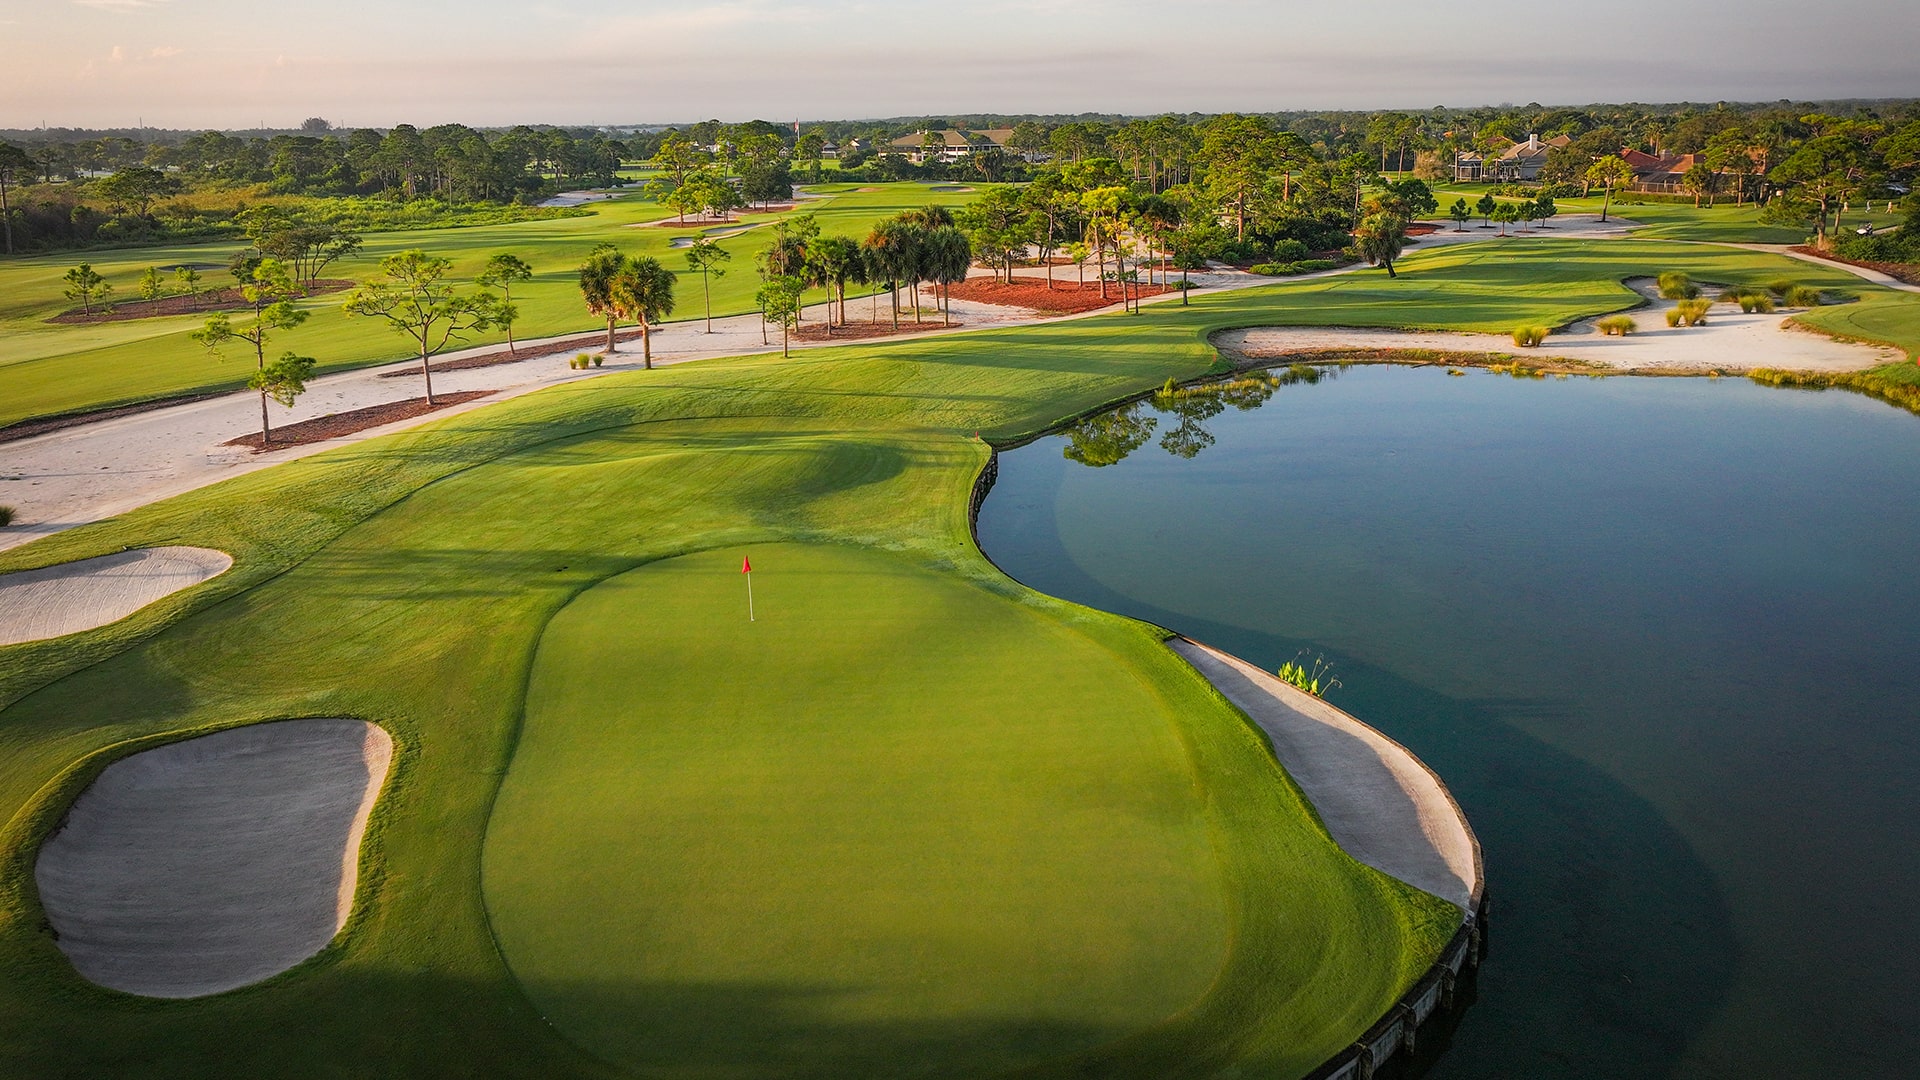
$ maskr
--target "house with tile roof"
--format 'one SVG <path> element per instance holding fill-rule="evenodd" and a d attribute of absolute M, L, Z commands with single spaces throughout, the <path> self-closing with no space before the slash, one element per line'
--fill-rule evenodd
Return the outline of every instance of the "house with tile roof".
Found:
<path fill-rule="evenodd" d="M 1535 134 L 1529 134 L 1527 141 L 1514 143 L 1498 155 L 1488 156 L 1473 152 L 1464 152 L 1456 156 L 1454 178 L 1456 182 L 1508 182 L 1537 180 L 1546 165 L 1550 149 L 1570 146 L 1571 138 L 1563 134 L 1543 141 Z"/>

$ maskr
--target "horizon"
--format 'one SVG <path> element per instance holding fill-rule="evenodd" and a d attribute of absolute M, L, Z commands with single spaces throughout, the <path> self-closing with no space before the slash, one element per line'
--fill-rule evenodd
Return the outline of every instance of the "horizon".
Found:
<path fill-rule="evenodd" d="M 1367 0 L 1337 12 L 1286 12 L 1238 0 L 1176 11 L 1127 0 L 1094 7 L 1078 0 L 1037 7 L 996 0 L 931 33 L 926 20 L 943 10 L 921 0 L 882 5 L 836 0 L 777 5 L 765 0 L 735 0 L 693 8 L 580 0 L 510 10 L 503 0 L 426 0 L 402 6 L 343 0 L 320 22 L 298 11 L 263 11 L 235 0 L 0 0 L 0 28 L 32 48 L 0 74 L 0 129 L 286 130 L 315 115 L 343 128 L 441 124 L 618 127 L 663 123 L 620 117 L 675 115 L 697 100 L 702 119 L 974 115 L 1038 115 L 1469 109 L 1532 101 L 1646 103 L 1876 100 L 1920 96 L 1909 58 L 1920 44 L 1920 26 L 1879 0 L 1837 0 L 1819 25 L 1871 31 L 1841 40 L 1808 36 L 1797 12 L 1664 11 L 1649 0 L 1626 0 L 1608 10 L 1610 25 L 1658 27 L 1594 47 L 1592 33 L 1554 33 L 1540 12 L 1517 0 L 1495 0 L 1467 16 L 1395 0 Z M 1222 43 L 1223 20 L 1237 31 Z"/>

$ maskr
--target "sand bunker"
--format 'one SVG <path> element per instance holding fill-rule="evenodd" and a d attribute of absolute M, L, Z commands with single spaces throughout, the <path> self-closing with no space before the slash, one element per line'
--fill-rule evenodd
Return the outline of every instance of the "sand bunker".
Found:
<path fill-rule="evenodd" d="M 164 597 L 207 580 L 230 568 L 232 557 L 215 550 L 187 547 L 163 547 L 124 552 L 28 571 L 0 574 L 0 646 L 46 639 L 100 627 L 119 620 Z"/>
<path fill-rule="evenodd" d="M 151 997 L 192 998 L 245 986 L 289 969 L 323 949 L 343 927 L 351 910 L 365 822 L 387 774 L 393 744 L 382 728 L 353 719 L 302 719 L 251 725 L 155 748 L 113 763 L 81 794 L 39 854 L 34 871 L 42 903 L 62 949 L 82 976 L 102 986 Z"/>
<path fill-rule="evenodd" d="M 1464 816 L 1441 781 L 1408 750 L 1371 727 L 1247 662 L 1182 637 L 1168 643 L 1267 733 L 1278 758 L 1315 807 L 1336 843 L 1356 860 L 1460 906 L 1465 914 L 1476 910 L 1482 890 L 1480 846 Z"/>
<path fill-rule="evenodd" d="M 1859 371 L 1905 358 L 1899 350 L 1838 340 L 1797 327 L 1781 313 L 1742 313 L 1735 304 L 1714 303 L 1705 326 L 1672 328 L 1665 325 L 1665 315 L 1677 302 L 1660 299 L 1651 279 L 1632 279 L 1625 283 L 1649 299 L 1648 306 L 1628 313 L 1639 329 L 1623 337 L 1607 336 L 1596 327 L 1597 319 L 1583 320 L 1552 334 L 1539 348 L 1516 348 L 1508 335 L 1339 327 L 1266 327 L 1222 332 L 1214 336 L 1214 345 L 1231 358 L 1253 361 L 1341 349 L 1429 351 L 1502 354 L 1542 364 L 1556 359 L 1614 371 L 1740 374 L 1755 368 L 1826 371 Z"/>

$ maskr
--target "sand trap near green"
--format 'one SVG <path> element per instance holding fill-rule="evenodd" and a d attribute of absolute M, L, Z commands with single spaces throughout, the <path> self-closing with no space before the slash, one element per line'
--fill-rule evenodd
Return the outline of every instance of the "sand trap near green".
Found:
<path fill-rule="evenodd" d="M 28 571 L 0 574 L 0 646 L 42 640 L 84 631 L 115 622 L 166 596 L 213 578 L 231 567 L 233 559 L 223 552 L 193 547 L 170 546 L 127 551 Z"/>
<path fill-rule="evenodd" d="M 112 763 L 83 791 L 34 863 L 38 892 L 59 946 L 83 977 L 109 988 L 160 998 L 198 997 L 249 985 L 291 968 L 324 948 L 348 921 L 358 878 L 360 840 L 391 761 L 392 741 L 383 729 L 359 720 L 324 718 L 254 724 L 145 750 Z"/>
<path fill-rule="evenodd" d="M 1155 1026 L 1204 997 L 1228 959 L 1229 905 L 1189 755 L 1164 702 L 1131 666 L 1070 625 L 955 576 L 922 569 L 901 557 L 847 546 L 781 544 L 703 553 L 653 563 L 589 589 L 554 618 L 541 642 L 529 690 L 522 738 L 488 831 L 483 882 L 494 929 L 512 970 L 550 1023 L 595 1055 L 658 1077 L 988 1076 L 1085 1050 Z M 748 622 L 742 553 L 752 555 L 758 621 Z"/>

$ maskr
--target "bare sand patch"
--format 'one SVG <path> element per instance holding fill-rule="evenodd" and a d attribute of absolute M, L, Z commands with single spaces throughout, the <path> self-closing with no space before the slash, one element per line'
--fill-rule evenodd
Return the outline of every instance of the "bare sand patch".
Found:
<path fill-rule="evenodd" d="M 348 921 L 357 882 L 360 841 L 391 761 L 392 742 L 385 730 L 359 720 L 328 718 L 254 724 L 143 751 L 109 765 L 81 795 L 38 854 L 34 876 L 58 945 L 82 976 L 101 986 L 150 997 L 194 998 L 246 986 L 291 968 L 322 950 Z"/>
<path fill-rule="evenodd" d="M 205 581 L 229 569 L 233 559 L 223 552 L 193 547 L 161 547 L 123 552 L 34 570 L 0 574 L 0 646 L 42 640 L 91 629 L 113 623 L 166 596 Z"/>
<path fill-rule="evenodd" d="M 1174 638 L 1168 644 L 1266 732 L 1277 757 L 1314 806 L 1335 841 L 1356 860 L 1461 907 L 1465 916 L 1476 911 L 1483 888 L 1480 847 L 1462 812 L 1438 777 L 1404 747 L 1344 712 L 1235 657 L 1185 638 Z"/>
<path fill-rule="evenodd" d="M 1905 359 L 1900 350 L 1854 342 L 1839 341 L 1796 324 L 1779 312 L 1745 314 L 1732 302 L 1714 302 L 1704 326 L 1668 327 L 1664 318 L 1678 301 L 1660 299 L 1651 279 L 1632 279 L 1625 283 L 1647 298 L 1648 305 L 1627 313 L 1639 327 L 1626 336 L 1607 336 L 1596 327 L 1597 319 L 1585 319 L 1552 333 L 1539 347 L 1519 348 L 1508 335 L 1344 327 L 1263 327 L 1221 332 L 1213 342 L 1227 356 L 1245 362 L 1349 349 L 1368 351 L 1410 350 L 1469 355 L 1487 354 L 1534 363 L 1566 362 L 1578 368 L 1657 374 L 1707 373 L 1740 374 L 1759 368 L 1831 372 L 1858 371 Z M 1719 290 L 1703 285 L 1705 297 L 1715 296 Z"/>

